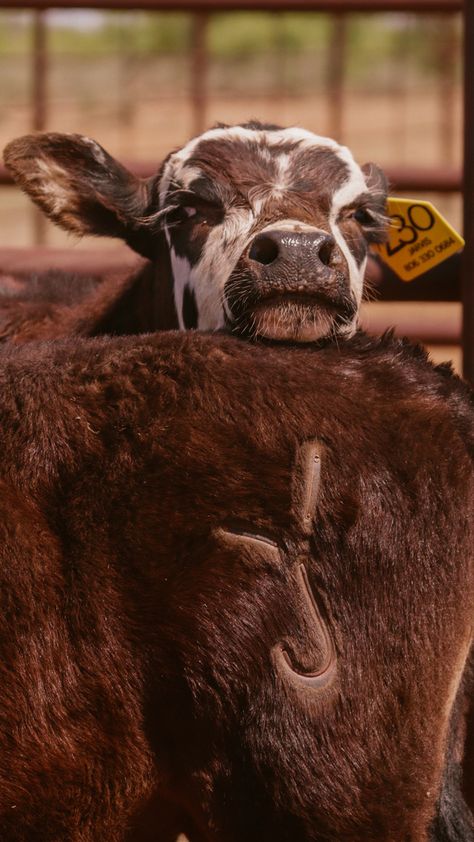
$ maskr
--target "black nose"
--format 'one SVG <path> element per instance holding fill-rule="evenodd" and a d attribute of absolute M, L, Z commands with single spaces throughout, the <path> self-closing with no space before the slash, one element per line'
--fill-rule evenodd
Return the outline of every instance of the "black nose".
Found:
<path fill-rule="evenodd" d="M 324 231 L 310 231 L 300 232 L 284 230 L 270 230 L 256 236 L 251 245 L 248 253 L 250 259 L 265 266 L 273 264 L 278 261 L 293 262 L 297 260 L 310 260 L 312 264 L 316 262 L 326 266 L 330 265 L 335 246 L 335 241 L 333 237 Z"/>

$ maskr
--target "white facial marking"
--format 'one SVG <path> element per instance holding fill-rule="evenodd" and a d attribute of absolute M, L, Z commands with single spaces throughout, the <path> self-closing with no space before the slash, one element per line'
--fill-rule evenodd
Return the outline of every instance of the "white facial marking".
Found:
<path fill-rule="evenodd" d="M 195 294 L 198 314 L 198 328 L 205 330 L 217 330 L 225 327 L 224 310 L 230 317 L 230 313 L 224 294 L 225 283 L 232 272 L 247 244 L 255 219 L 253 212 L 245 209 L 234 209 L 229 212 L 222 223 L 212 228 L 206 241 L 201 258 L 190 271 L 189 283 Z"/>
<path fill-rule="evenodd" d="M 186 191 L 194 181 L 202 176 L 202 172 L 198 167 L 187 166 L 183 171 L 180 180 L 182 186 Z"/>
<path fill-rule="evenodd" d="M 311 225 L 300 220 L 290 219 L 284 219 L 267 224 L 264 228 L 259 229 L 259 233 L 276 230 L 282 230 L 300 233 L 305 232 L 322 232 L 328 234 L 317 226 Z"/>
<path fill-rule="evenodd" d="M 165 225 L 165 235 L 168 246 L 173 279 L 173 290 L 176 313 L 180 330 L 185 330 L 183 315 L 183 307 L 184 289 L 189 280 L 191 269 L 189 262 L 185 259 L 176 254 L 171 242 L 169 232 Z"/>
<path fill-rule="evenodd" d="M 177 316 L 180 330 L 184 330 L 185 326 L 183 318 L 183 307 L 184 289 L 189 280 L 191 271 L 191 267 L 188 261 L 184 258 L 176 254 L 172 247 L 170 250 L 170 257 L 174 281 L 173 290 L 174 288 L 174 298 Z"/>
<path fill-rule="evenodd" d="M 341 146 L 339 156 L 345 162 L 349 169 L 349 176 L 342 186 L 333 194 L 329 218 L 330 227 L 335 240 L 346 260 L 349 271 L 350 286 L 358 305 L 361 300 L 367 259 L 366 257 L 359 267 L 337 223 L 338 216 L 342 208 L 350 204 L 362 193 L 368 191 L 363 172 L 354 160 L 349 150 Z"/>
<path fill-rule="evenodd" d="M 277 197 L 281 195 L 290 186 L 288 180 L 288 175 L 291 158 L 290 154 L 283 153 L 278 156 L 276 163 L 278 173 L 276 181 L 273 184 L 271 194 Z"/>

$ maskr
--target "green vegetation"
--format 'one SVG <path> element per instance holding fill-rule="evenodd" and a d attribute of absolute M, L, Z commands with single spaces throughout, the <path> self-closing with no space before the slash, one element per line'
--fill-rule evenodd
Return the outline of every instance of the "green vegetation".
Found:
<path fill-rule="evenodd" d="M 327 38 L 329 27 L 328 15 L 308 13 L 303 14 L 268 14 L 259 12 L 251 14 L 246 13 L 218 14 L 212 16 L 209 31 L 209 46 L 211 55 L 217 58 L 237 58 L 258 53 L 272 52 L 276 49 L 289 53 L 323 48 Z"/>
<path fill-rule="evenodd" d="M 451 43 L 460 43 L 460 21 L 452 18 L 448 21 L 411 15 L 352 15 L 347 20 L 346 43 L 346 67 L 352 84 L 366 86 L 385 84 L 401 72 L 434 77 L 443 70 L 443 51 L 448 32 Z M 134 56 L 138 58 L 183 57 L 188 56 L 192 39 L 192 15 L 182 13 L 112 12 L 79 17 L 74 12 L 62 14 L 49 12 L 48 44 L 52 56 L 77 57 Z M 248 59 L 250 64 L 271 55 L 284 57 L 299 56 L 318 57 L 320 71 L 330 44 L 333 23 L 329 14 L 291 13 L 276 14 L 256 13 L 216 13 L 209 18 L 208 43 L 211 61 L 231 70 L 233 62 L 238 73 Z M 0 60 L 9 56 L 28 54 L 31 44 L 31 12 L 0 12 Z M 374 78 L 374 66 L 378 72 Z"/>

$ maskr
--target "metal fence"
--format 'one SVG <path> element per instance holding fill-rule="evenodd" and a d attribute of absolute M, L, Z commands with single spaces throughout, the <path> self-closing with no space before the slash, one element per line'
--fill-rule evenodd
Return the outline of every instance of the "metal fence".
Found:
<path fill-rule="evenodd" d="M 321 11 L 334 13 L 409 12 L 440 14 L 452 13 L 464 10 L 464 0 L 132 0 L 68 0 L 15 0 L 8 0 L 4 4 L 5 8 L 14 9 L 39 9 L 54 8 L 71 9 L 75 8 L 129 10 L 180 11 L 210 12 L 223 11 Z"/>
<path fill-rule="evenodd" d="M 464 181 L 461 172 L 449 168 L 433 169 L 393 167 L 388 173 L 392 185 L 399 190 L 450 192 L 464 191 L 464 227 L 466 246 L 460 271 L 460 261 L 447 262 L 427 296 L 416 284 L 399 286 L 396 292 L 388 277 L 378 277 L 382 298 L 429 298 L 443 300 L 460 298 L 463 305 L 462 344 L 465 376 L 474 382 L 474 140 L 472 123 L 474 111 L 474 5 L 460 0 L 47 0 L 8 0 L 4 7 L 9 10 L 28 9 L 35 11 L 32 57 L 32 129 L 43 130 L 46 124 L 47 98 L 48 49 L 45 34 L 45 11 L 52 8 L 73 9 L 172 11 L 193 12 L 193 32 L 189 57 L 192 83 L 190 94 L 192 104 L 193 124 L 196 134 L 204 128 L 206 108 L 206 31 L 209 13 L 228 11 L 297 11 L 328 12 L 342 20 L 347 13 L 413 12 L 444 16 L 464 12 L 465 102 L 465 124 Z M 332 58 L 335 89 L 331 92 L 334 110 L 333 121 L 337 123 L 339 110 L 343 107 L 336 87 L 342 83 L 341 57 L 338 53 L 336 40 Z M 129 161 L 128 166 L 140 175 L 148 175 L 154 170 L 150 164 Z M 0 185 L 11 183 L 6 171 L 0 168 Z"/>

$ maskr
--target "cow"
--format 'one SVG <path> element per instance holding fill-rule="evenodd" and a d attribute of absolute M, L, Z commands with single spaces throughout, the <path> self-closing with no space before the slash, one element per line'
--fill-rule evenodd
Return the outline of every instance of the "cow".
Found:
<path fill-rule="evenodd" d="M 123 310 L 128 312 L 126 331 L 173 329 L 227 330 L 245 336 L 305 342 L 352 335 L 356 329 L 369 245 L 385 239 L 387 182 L 381 170 L 372 163 L 359 168 L 349 150 L 331 139 L 300 129 L 251 122 L 236 126 L 216 125 L 167 157 L 156 175 L 140 180 L 120 164 L 95 141 L 83 136 L 53 133 L 29 135 L 12 141 L 5 149 L 4 162 L 19 185 L 55 223 L 70 232 L 120 238 L 148 261 L 134 277 L 108 284 L 97 296 L 83 297 L 87 319 L 77 316 L 78 333 L 123 332 Z M 65 335 L 76 325 L 67 302 L 62 311 L 50 304 L 54 317 L 35 324 L 35 309 L 26 307 L 25 332 L 29 336 Z M 9 297 L 1 336 L 22 341 L 21 321 L 15 333 L 10 320 L 14 303 Z"/>
<path fill-rule="evenodd" d="M 362 335 L 324 346 L 247 343 L 226 334 L 166 332 L 134 337 L 77 338 L 4 347 L 0 355 L 1 460 L 0 465 L 0 837 L 3 842 L 152 842 L 180 814 L 180 829 L 199 842 L 473 842 L 473 824 L 461 792 L 464 698 L 469 691 L 473 604 L 474 401 L 467 387 L 446 366 L 433 368 L 422 351 L 389 336 L 374 340 Z"/>

